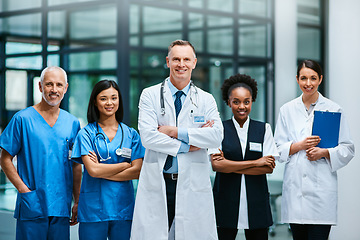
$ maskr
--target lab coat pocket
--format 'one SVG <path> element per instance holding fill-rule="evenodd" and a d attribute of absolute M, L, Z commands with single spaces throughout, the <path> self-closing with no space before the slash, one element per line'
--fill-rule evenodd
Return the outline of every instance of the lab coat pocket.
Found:
<path fill-rule="evenodd" d="M 196 192 L 207 191 L 211 190 L 211 186 L 209 169 L 209 165 L 206 163 L 193 162 L 192 164 L 191 162 L 191 177 L 190 175 L 191 182 L 190 186 L 192 190 Z"/>
<path fill-rule="evenodd" d="M 38 190 L 33 190 L 33 191 L 25 193 L 19 193 L 20 197 L 20 202 L 19 219 L 22 220 L 31 220 L 40 218 L 44 218 L 46 216 L 45 211 L 45 204 L 44 195 L 42 191 Z"/>

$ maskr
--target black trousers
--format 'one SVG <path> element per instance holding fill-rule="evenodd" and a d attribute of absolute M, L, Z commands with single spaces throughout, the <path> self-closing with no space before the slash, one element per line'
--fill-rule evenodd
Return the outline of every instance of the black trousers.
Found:
<path fill-rule="evenodd" d="M 246 240 L 267 240 L 268 238 L 268 228 L 262 228 L 260 229 L 245 229 L 245 234 Z M 231 228 L 227 228 L 217 227 L 218 235 L 219 240 L 235 240 L 238 230 L 239 229 Z"/>
<path fill-rule="evenodd" d="M 327 240 L 330 232 L 331 226 L 332 225 L 327 225 L 307 224 L 290 224 L 290 226 L 294 240 Z"/>
<path fill-rule="evenodd" d="M 167 203 L 168 216 L 169 230 L 170 230 L 173 220 L 175 216 L 175 210 L 176 190 L 177 180 L 173 180 L 169 178 L 165 178 L 166 191 Z"/>

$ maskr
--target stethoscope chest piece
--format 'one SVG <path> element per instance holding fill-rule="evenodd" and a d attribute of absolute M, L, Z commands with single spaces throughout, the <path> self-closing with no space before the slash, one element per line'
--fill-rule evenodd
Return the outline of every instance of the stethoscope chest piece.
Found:
<path fill-rule="evenodd" d="M 115 152 L 117 156 L 121 156 L 122 155 L 122 151 L 121 148 L 117 148 Z"/>

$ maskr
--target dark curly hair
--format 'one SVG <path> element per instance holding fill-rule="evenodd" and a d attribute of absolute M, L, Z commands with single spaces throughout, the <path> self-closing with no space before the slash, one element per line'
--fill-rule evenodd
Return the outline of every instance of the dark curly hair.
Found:
<path fill-rule="evenodd" d="M 252 101 L 255 102 L 257 95 L 258 87 L 257 89 L 257 84 L 256 80 L 245 74 L 237 74 L 232 76 L 225 80 L 221 88 L 222 92 L 222 97 L 226 104 L 228 104 L 229 97 L 231 93 L 232 90 L 238 87 L 243 87 L 249 90 L 252 96 Z"/>

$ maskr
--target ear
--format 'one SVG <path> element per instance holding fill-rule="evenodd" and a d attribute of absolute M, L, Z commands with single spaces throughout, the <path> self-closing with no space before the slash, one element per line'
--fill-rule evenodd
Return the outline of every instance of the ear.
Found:
<path fill-rule="evenodd" d="M 170 68 L 169 65 L 170 65 L 169 62 L 169 57 L 167 55 L 166 59 L 166 63 L 168 68 Z"/>
<path fill-rule="evenodd" d="M 197 62 L 197 58 L 195 58 L 194 61 L 194 65 L 192 69 L 195 69 Z"/>
<path fill-rule="evenodd" d="M 64 95 L 66 93 L 69 85 L 67 82 L 64 89 Z"/>
<path fill-rule="evenodd" d="M 42 85 L 40 80 L 38 84 L 39 84 L 39 89 L 42 94 Z"/>
<path fill-rule="evenodd" d="M 299 76 L 297 74 L 296 77 L 297 83 L 299 83 Z"/>
<path fill-rule="evenodd" d="M 323 75 L 321 75 L 320 77 L 319 86 L 321 84 L 323 79 Z"/>

